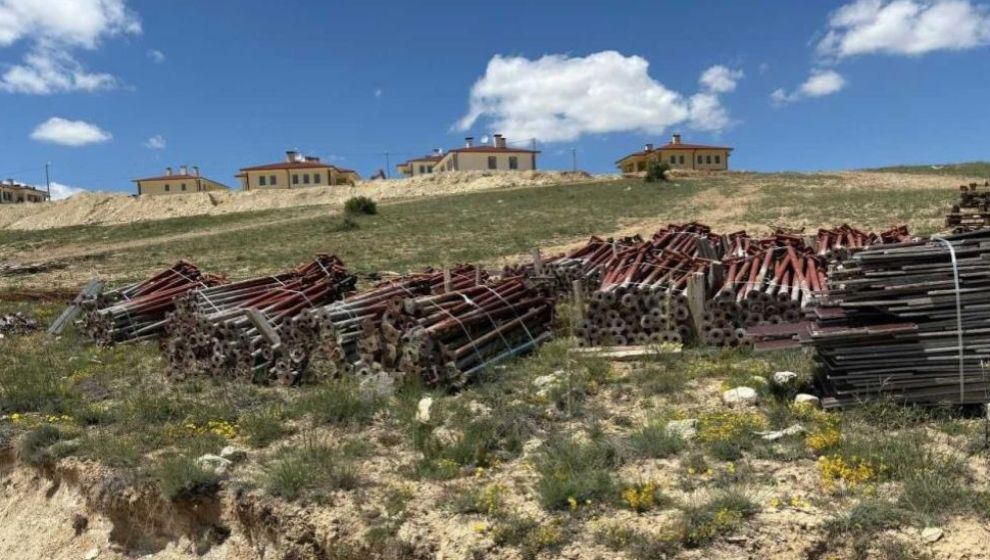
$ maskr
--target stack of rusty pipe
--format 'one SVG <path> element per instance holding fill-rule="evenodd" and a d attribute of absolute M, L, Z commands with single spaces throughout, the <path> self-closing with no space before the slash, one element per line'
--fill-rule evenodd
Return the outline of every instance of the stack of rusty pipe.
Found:
<path fill-rule="evenodd" d="M 951 227 L 958 233 L 990 227 L 990 180 L 982 185 L 975 183 L 960 186 L 960 199 L 959 204 L 954 205 L 951 210 L 946 216 L 946 226 Z"/>
<path fill-rule="evenodd" d="M 543 296 L 522 277 L 506 277 L 481 285 L 474 285 L 443 293 L 389 300 L 377 329 L 367 329 L 357 346 L 362 367 L 372 370 L 394 371 L 405 375 L 418 377 L 429 386 L 453 387 L 464 384 L 486 369 L 508 359 L 530 352 L 552 336 L 550 332 L 554 308 L 552 299 Z"/>
<path fill-rule="evenodd" d="M 895 227 L 880 233 L 864 232 L 845 224 L 833 229 L 819 229 L 815 239 L 816 254 L 825 257 L 833 261 L 841 261 L 847 259 L 851 254 L 868 247 L 899 243 L 912 239 L 905 225 Z"/>
<path fill-rule="evenodd" d="M 307 376 L 337 377 L 354 373 L 361 376 L 370 374 L 380 350 L 378 338 L 371 335 L 378 332 L 385 312 L 397 302 L 412 298 L 465 289 L 486 282 L 489 276 L 481 269 L 471 265 L 458 265 L 445 271 L 429 269 L 420 273 L 406 275 L 380 282 L 367 290 L 350 295 L 343 299 L 307 311 L 291 320 L 285 329 L 283 341 L 292 357 L 291 369 L 279 377 L 281 384 L 293 384 Z M 369 361 L 361 360 L 362 355 Z"/>
<path fill-rule="evenodd" d="M 80 302 L 82 310 L 82 331 L 98 345 L 111 345 L 116 343 L 142 341 L 157 338 L 165 331 L 167 315 L 175 309 L 175 299 L 195 290 L 224 284 L 222 277 L 202 274 L 198 268 L 186 261 L 180 261 L 171 267 L 141 282 L 129 285 Z"/>
<path fill-rule="evenodd" d="M 746 328 L 769 324 L 792 323 L 802 319 L 804 310 L 826 292 L 827 261 L 800 242 L 779 234 L 765 240 L 763 246 L 745 257 L 731 259 L 722 263 L 726 270 L 723 282 L 706 302 L 703 320 L 704 342 L 714 346 L 735 346 L 749 344 Z"/>
<path fill-rule="evenodd" d="M 319 255 L 314 261 L 279 275 L 255 278 L 225 285 L 197 290 L 176 301 L 175 311 L 169 316 L 168 335 L 163 345 L 169 364 L 167 371 L 171 377 L 182 378 L 197 375 L 240 378 L 263 383 L 291 375 L 294 361 L 302 357 L 290 353 L 282 341 L 286 325 L 295 317 L 308 310 L 339 299 L 354 289 L 356 278 L 348 273 L 342 262 L 335 256 Z"/>
<path fill-rule="evenodd" d="M 690 279 L 707 276 L 716 261 L 694 255 L 702 251 L 697 246 L 709 244 L 708 232 L 692 231 L 672 232 L 663 230 L 649 241 L 621 250 L 604 264 L 600 288 L 589 296 L 583 320 L 576 328 L 576 335 L 582 345 L 619 345 L 670 342 L 688 342 L 697 336 L 686 295 Z"/>

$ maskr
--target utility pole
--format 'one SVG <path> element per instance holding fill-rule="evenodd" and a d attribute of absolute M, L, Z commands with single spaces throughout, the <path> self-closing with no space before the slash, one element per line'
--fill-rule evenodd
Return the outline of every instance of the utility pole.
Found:
<path fill-rule="evenodd" d="M 536 151 L 537 142 L 535 138 L 531 138 L 531 149 L 534 151 Z"/>
<path fill-rule="evenodd" d="M 390 169 L 389 156 L 389 152 L 385 150 L 384 154 L 386 162 L 385 171 L 386 178 L 390 178 Z"/>
<path fill-rule="evenodd" d="M 51 201 L 51 189 L 50 170 L 51 162 L 46 162 L 45 167 L 45 173 L 48 201 Z"/>
<path fill-rule="evenodd" d="M 572 156 L 572 171 L 576 172 L 577 170 L 577 163 L 576 148 L 571 148 Z"/>

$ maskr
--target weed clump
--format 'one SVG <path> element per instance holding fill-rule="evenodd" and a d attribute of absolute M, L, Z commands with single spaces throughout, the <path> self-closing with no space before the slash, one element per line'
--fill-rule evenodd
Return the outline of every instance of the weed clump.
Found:
<path fill-rule="evenodd" d="M 372 215 L 377 214 L 377 205 L 375 201 L 365 196 L 356 196 L 348 199 L 344 204 L 345 213 L 349 215 Z"/>
<path fill-rule="evenodd" d="M 580 443 L 567 439 L 550 445 L 538 466 L 541 476 L 537 488 L 542 505 L 548 510 L 568 510 L 575 511 L 581 507 L 613 498 L 615 494 L 615 483 L 612 478 L 611 473 L 620 462 L 615 448 L 608 441 L 596 440 L 586 443 Z"/>

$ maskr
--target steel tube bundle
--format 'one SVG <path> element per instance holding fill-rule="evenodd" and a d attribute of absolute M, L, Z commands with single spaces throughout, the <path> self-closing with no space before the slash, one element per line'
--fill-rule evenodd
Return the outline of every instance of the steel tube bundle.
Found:
<path fill-rule="evenodd" d="M 146 280 L 79 302 L 83 310 L 82 329 L 96 344 L 106 345 L 157 338 L 165 331 L 166 315 L 175 309 L 175 299 L 191 291 L 221 284 L 225 281 L 220 277 L 202 274 L 197 267 L 184 260 Z"/>
<path fill-rule="evenodd" d="M 406 275 L 379 283 L 370 289 L 350 295 L 342 300 L 308 310 L 295 318 L 286 326 L 282 341 L 286 347 L 291 361 L 290 370 L 279 377 L 282 384 L 293 384 L 311 371 L 331 377 L 353 373 L 357 364 L 358 374 L 368 374 L 368 365 L 360 361 L 361 355 L 373 354 L 374 349 L 367 347 L 370 333 L 376 332 L 386 311 L 408 298 L 445 293 L 448 288 L 454 291 L 476 286 L 488 279 L 487 273 L 471 265 L 461 265 L 444 271 L 429 269 L 421 273 Z"/>
<path fill-rule="evenodd" d="M 480 286 L 472 286 L 449 292 L 390 301 L 377 329 L 368 327 L 357 346 L 362 365 L 375 370 L 397 371 L 406 375 L 417 376 L 430 386 L 458 386 L 464 384 L 479 372 L 502 361 L 531 351 L 549 338 L 553 312 L 553 300 L 541 295 L 521 277 L 508 277 Z"/>
<path fill-rule="evenodd" d="M 854 256 L 843 268 L 829 271 L 829 296 L 816 311 L 808 343 L 814 347 L 819 368 L 817 382 L 830 397 L 823 401 L 826 406 L 849 406 L 878 395 L 887 395 L 901 402 L 930 404 L 947 402 L 959 404 L 987 402 L 990 390 L 990 228 L 946 237 L 954 252 L 957 267 L 946 244 L 936 239 L 865 250 Z"/>
<path fill-rule="evenodd" d="M 255 278 L 220 286 L 193 291 L 177 301 L 175 312 L 170 315 L 164 349 L 169 362 L 168 374 L 178 378 L 194 375 L 235 376 L 263 383 L 291 373 L 292 358 L 282 340 L 292 319 L 306 311 L 339 299 L 354 289 L 356 278 L 348 273 L 342 262 L 335 256 L 319 255 L 315 260 L 288 272 L 273 276 Z"/>

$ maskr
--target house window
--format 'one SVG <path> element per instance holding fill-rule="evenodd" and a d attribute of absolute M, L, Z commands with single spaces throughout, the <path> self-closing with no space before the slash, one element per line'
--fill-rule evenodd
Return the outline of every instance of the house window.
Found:
<path fill-rule="evenodd" d="M 266 186 L 266 176 L 262 175 L 263 176 L 259 176 L 259 186 Z"/>
<path fill-rule="evenodd" d="M 307 174 L 303 174 L 303 183 L 305 184 L 309 184 L 310 182 L 310 176 L 307 172 Z"/>
<path fill-rule="evenodd" d="M 298 184 L 299 182 L 299 175 L 297 174 L 293 174 L 292 177 L 292 184 Z"/>
<path fill-rule="evenodd" d="M 269 176 L 269 183 L 272 187 L 273 186 L 277 185 L 277 177 L 276 175 L 273 175 Z"/>
<path fill-rule="evenodd" d="M 714 158 L 715 164 L 719 164 L 721 163 L 720 160 L 721 160 L 720 155 L 715 155 Z"/>
<path fill-rule="evenodd" d="M 425 166 L 423 165 L 419 165 L 419 172 L 420 174 L 424 174 L 425 172 Z"/>
<path fill-rule="evenodd" d="M 699 155 L 698 157 L 697 155 L 697 164 L 702 164 L 703 162 L 703 157 Z"/>
<path fill-rule="evenodd" d="M 685 158 L 682 154 L 680 157 L 679 155 L 679 163 L 683 165 L 684 163 L 685 165 Z"/>
<path fill-rule="evenodd" d="M 319 173 L 315 173 L 313 176 L 313 180 L 314 184 L 318 184 L 321 182 L 321 178 Z"/>
<path fill-rule="evenodd" d="M 497 169 L 497 160 L 496 156 L 489 156 L 488 159 L 488 169 L 493 169 L 491 170 Z"/>
<path fill-rule="evenodd" d="M 710 164 L 709 165 L 712 163 L 712 159 L 711 155 L 707 155 L 709 156 L 706 156 L 706 164 Z"/>
<path fill-rule="evenodd" d="M 512 170 L 517 170 L 518 168 L 518 158 L 515 156 L 510 156 L 509 159 L 509 169 Z"/>
<path fill-rule="evenodd" d="M 181 185 L 181 191 L 186 191 L 186 185 L 187 184 L 183 183 Z"/>
<path fill-rule="evenodd" d="M 165 184 L 164 190 L 167 192 L 171 191 L 170 190 L 170 186 L 169 184 Z"/>
<path fill-rule="evenodd" d="M 670 157 L 670 163 L 672 164 L 676 164 L 676 156 L 672 155 Z"/>
<path fill-rule="evenodd" d="M 427 173 L 432 173 L 433 171 L 433 167 L 432 165 L 427 167 Z"/>

